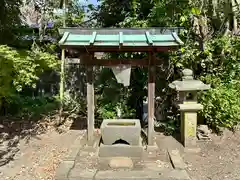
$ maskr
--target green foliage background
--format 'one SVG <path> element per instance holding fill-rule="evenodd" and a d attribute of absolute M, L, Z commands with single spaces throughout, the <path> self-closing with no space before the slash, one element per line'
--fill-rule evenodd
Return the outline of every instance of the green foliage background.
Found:
<path fill-rule="evenodd" d="M 58 70 L 58 64 L 57 57 L 53 55 L 46 52 L 41 52 L 43 51 L 36 47 L 32 47 L 32 51 L 23 50 L 19 51 L 15 49 L 9 47 L 5 45 L 0 45 L 0 109 L 6 109 L 9 104 L 16 104 L 16 101 L 20 103 L 18 108 L 21 109 L 21 105 L 25 104 L 18 101 L 16 96 L 20 96 L 20 93 L 27 87 L 36 88 L 36 84 L 39 79 L 39 76 L 46 71 L 53 70 Z"/>
<path fill-rule="evenodd" d="M 59 74 L 59 65 L 58 61 L 60 50 L 55 43 L 43 42 L 44 35 L 49 35 L 58 39 L 57 28 L 62 26 L 64 18 L 68 26 L 77 27 L 182 27 L 178 34 L 185 43 L 178 51 L 170 53 L 159 53 L 158 56 L 162 58 L 162 65 L 157 68 L 156 97 L 160 97 L 156 102 L 157 109 L 163 116 L 163 120 L 156 119 L 157 124 L 170 133 L 177 131 L 179 124 L 179 113 L 173 105 L 177 95 L 168 88 L 168 84 L 174 80 L 179 79 L 181 70 L 188 67 L 194 71 L 195 78 L 211 84 L 212 89 L 206 92 L 199 92 L 199 101 L 205 106 L 201 114 L 207 124 L 218 131 L 223 127 L 233 129 L 239 122 L 240 103 L 239 98 L 239 80 L 240 66 L 239 61 L 240 39 L 238 35 L 240 0 L 233 1 L 215 0 L 217 1 L 191 0 L 182 1 L 170 0 L 100 0 L 99 5 L 84 5 L 75 0 L 68 1 L 68 11 L 65 18 L 62 14 L 53 13 L 59 7 L 57 1 L 41 1 L 36 10 L 42 17 L 40 26 L 37 33 L 20 26 L 21 22 L 20 5 L 24 3 L 19 0 L 6 0 L 0 2 L 0 45 L 0 81 L 0 110 L 10 112 L 11 107 L 20 107 L 18 112 L 26 112 L 26 114 L 46 109 L 44 103 L 55 106 L 56 98 L 52 95 L 48 97 L 40 95 L 29 96 L 27 89 L 34 91 L 41 80 L 41 75 L 47 72 L 55 72 Z M 124 118 L 140 118 L 141 111 L 139 106 L 147 95 L 147 68 L 136 68 L 132 70 L 130 87 L 126 88 L 116 82 L 112 72 L 108 69 L 99 69 L 95 68 L 96 114 L 96 118 L 113 118 L 117 116 L 117 108 L 120 108 Z M 86 103 L 84 93 L 77 93 L 78 89 L 70 90 L 66 88 L 64 103 L 64 110 L 81 117 L 86 115 Z M 107 56 L 133 58 L 143 58 L 147 54 L 129 53 L 123 54 L 115 53 Z M 34 35 L 38 34 L 38 38 L 35 42 L 22 40 L 18 38 L 21 34 Z M 47 20 L 54 20 L 55 26 L 50 30 L 46 31 Z M 66 67 L 67 82 L 72 76 Z M 81 79 L 83 84 L 85 83 L 85 78 Z M 27 0 L 24 5 L 29 5 Z M 38 1 L 28 1 L 34 3 Z"/>

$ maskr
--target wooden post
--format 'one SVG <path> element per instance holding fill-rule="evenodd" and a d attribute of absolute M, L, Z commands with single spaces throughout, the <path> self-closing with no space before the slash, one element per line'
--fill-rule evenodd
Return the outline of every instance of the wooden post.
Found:
<path fill-rule="evenodd" d="M 62 119 L 63 103 L 64 94 L 65 78 L 65 49 L 62 49 L 61 58 L 61 66 L 60 83 L 60 103 L 61 103 L 60 105 L 59 120 L 58 124 L 62 123 Z M 63 25 L 64 29 L 66 26 L 66 17 L 65 19 L 66 13 L 66 0 L 63 0 L 63 13 L 64 11 Z"/>
<path fill-rule="evenodd" d="M 87 67 L 87 111 L 88 129 L 87 135 L 88 137 L 88 142 L 90 145 L 93 141 L 94 137 L 94 104 L 94 84 L 93 67 L 91 66 L 89 67 Z M 93 56 L 92 55 L 90 56 L 85 56 L 82 58 L 89 58 L 87 59 L 92 60 Z"/>
<path fill-rule="evenodd" d="M 65 49 L 62 49 L 61 58 L 61 67 L 60 82 L 60 93 L 61 109 L 62 109 L 63 100 L 64 96 L 64 92 L 65 76 Z"/>
<path fill-rule="evenodd" d="M 153 146 L 154 144 L 154 138 L 153 140 L 154 134 L 154 122 L 155 102 L 154 103 L 155 97 L 155 72 L 154 57 L 152 53 L 149 53 L 149 59 L 148 76 L 148 144 L 149 146 Z"/>
<path fill-rule="evenodd" d="M 64 118 L 62 118 L 63 107 L 64 95 L 65 79 L 65 49 L 62 49 L 61 56 L 61 65 L 60 80 L 59 89 L 60 103 L 59 116 L 57 124 L 60 125 L 62 122 Z"/>

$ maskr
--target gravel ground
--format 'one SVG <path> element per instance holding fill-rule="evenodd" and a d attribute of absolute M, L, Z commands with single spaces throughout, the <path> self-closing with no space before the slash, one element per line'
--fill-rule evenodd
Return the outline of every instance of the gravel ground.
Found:
<path fill-rule="evenodd" d="M 0 167 L 0 180 L 54 180 L 56 169 L 70 147 L 74 141 L 79 135 L 83 135 L 85 131 L 83 130 L 68 130 L 61 133 L 53 129 L 51 129 L 46 132 L 31 139 L 27 144 L 24 139 L 20 141 L 19 148 L 20 149 L 13 161 L 4 166 Z M 188 171 L 193 180 L 240 180 L 240 131 L 234 134 L 228 131 L 226 131 L 222 137 L 212 135 L 212 142 L 205 142 L 200 144 L 201 149 L 202 149 L 200 153 L 191 153 L 185 154 L 184 159 L 188 166 Z M 171 141 L 168 139 L 163 141 L 157 138 L 161 146 L 167 145 Z"/>
<path fill-rule="evenodd" d="M 188 170 L 189 174 L 193 177 L 193 180 L 240 180 L 240 132 L 236 132 L 234 135 L 232 132 L 226 131 L 223 136 L 220 137 L 212 134 L 212 141 L 207 143 L 200 143 L 201 151 L 199 154 L 186 154 L 184 158 L 188 166 Z"/>
<path fill-rule="evenodd" d="M 54 180 L 55 171 L 60 162 L 65 155 L 68 149 L 76 138 L 80 135 L 84 135 L 84 131 L 78 130 L 69 130 L 68 132 L 60 134 L 54 130 L 45 133 L 36 137 L 31 139 L 29 143 L 26 144 L 24 140 L 21 140 L 20 145 L 20 150 L 13 160 L 8 164 L 4 166 L 0 167 L 0 179 L 3 180 Z"/>

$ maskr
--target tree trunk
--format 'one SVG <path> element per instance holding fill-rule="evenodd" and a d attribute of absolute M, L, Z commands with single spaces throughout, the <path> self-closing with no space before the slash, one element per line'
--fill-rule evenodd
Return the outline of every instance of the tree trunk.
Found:
<path fill-rule="evenodd" d="M 233 25 L 233 32 L 236 33 L 238 28 L 237 25 L 236 11 L 237 13 L 239 9 L 239 5 L 237 1 L 239 0 L 232 0 L 232 4 L 231 2 L 232 6 L 232 15 L 233 21 L 232 19 L 233 23 L 232 21 Z"/>

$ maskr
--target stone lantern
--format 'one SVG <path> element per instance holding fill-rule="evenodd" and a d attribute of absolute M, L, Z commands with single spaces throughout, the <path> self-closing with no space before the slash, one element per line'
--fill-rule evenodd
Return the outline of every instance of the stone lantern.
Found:
<path fill-rule="evenodd" d="M 192 70 L 188 69 L 184 69 L 182 73 L 183 73 L 183 76 L 181 81 L 175 81 L 170 84 L 169 85 L 170 88 L 175 89 L 178 93 L 179 97 L 179 101 L 177 103 L 178 108 L 180 109 L 181 115 L 181 140 L 184 146 L 187 147 L 195 147 L 196 143 L 196 139 L 197 119 L 197 112 L 203 109 L 203 106 L 197 102 L 197 92 L 200 91 L 210 89 L 210 85 L 205 85 L 202 81 L 193 79 L 193 74 Z"/>

